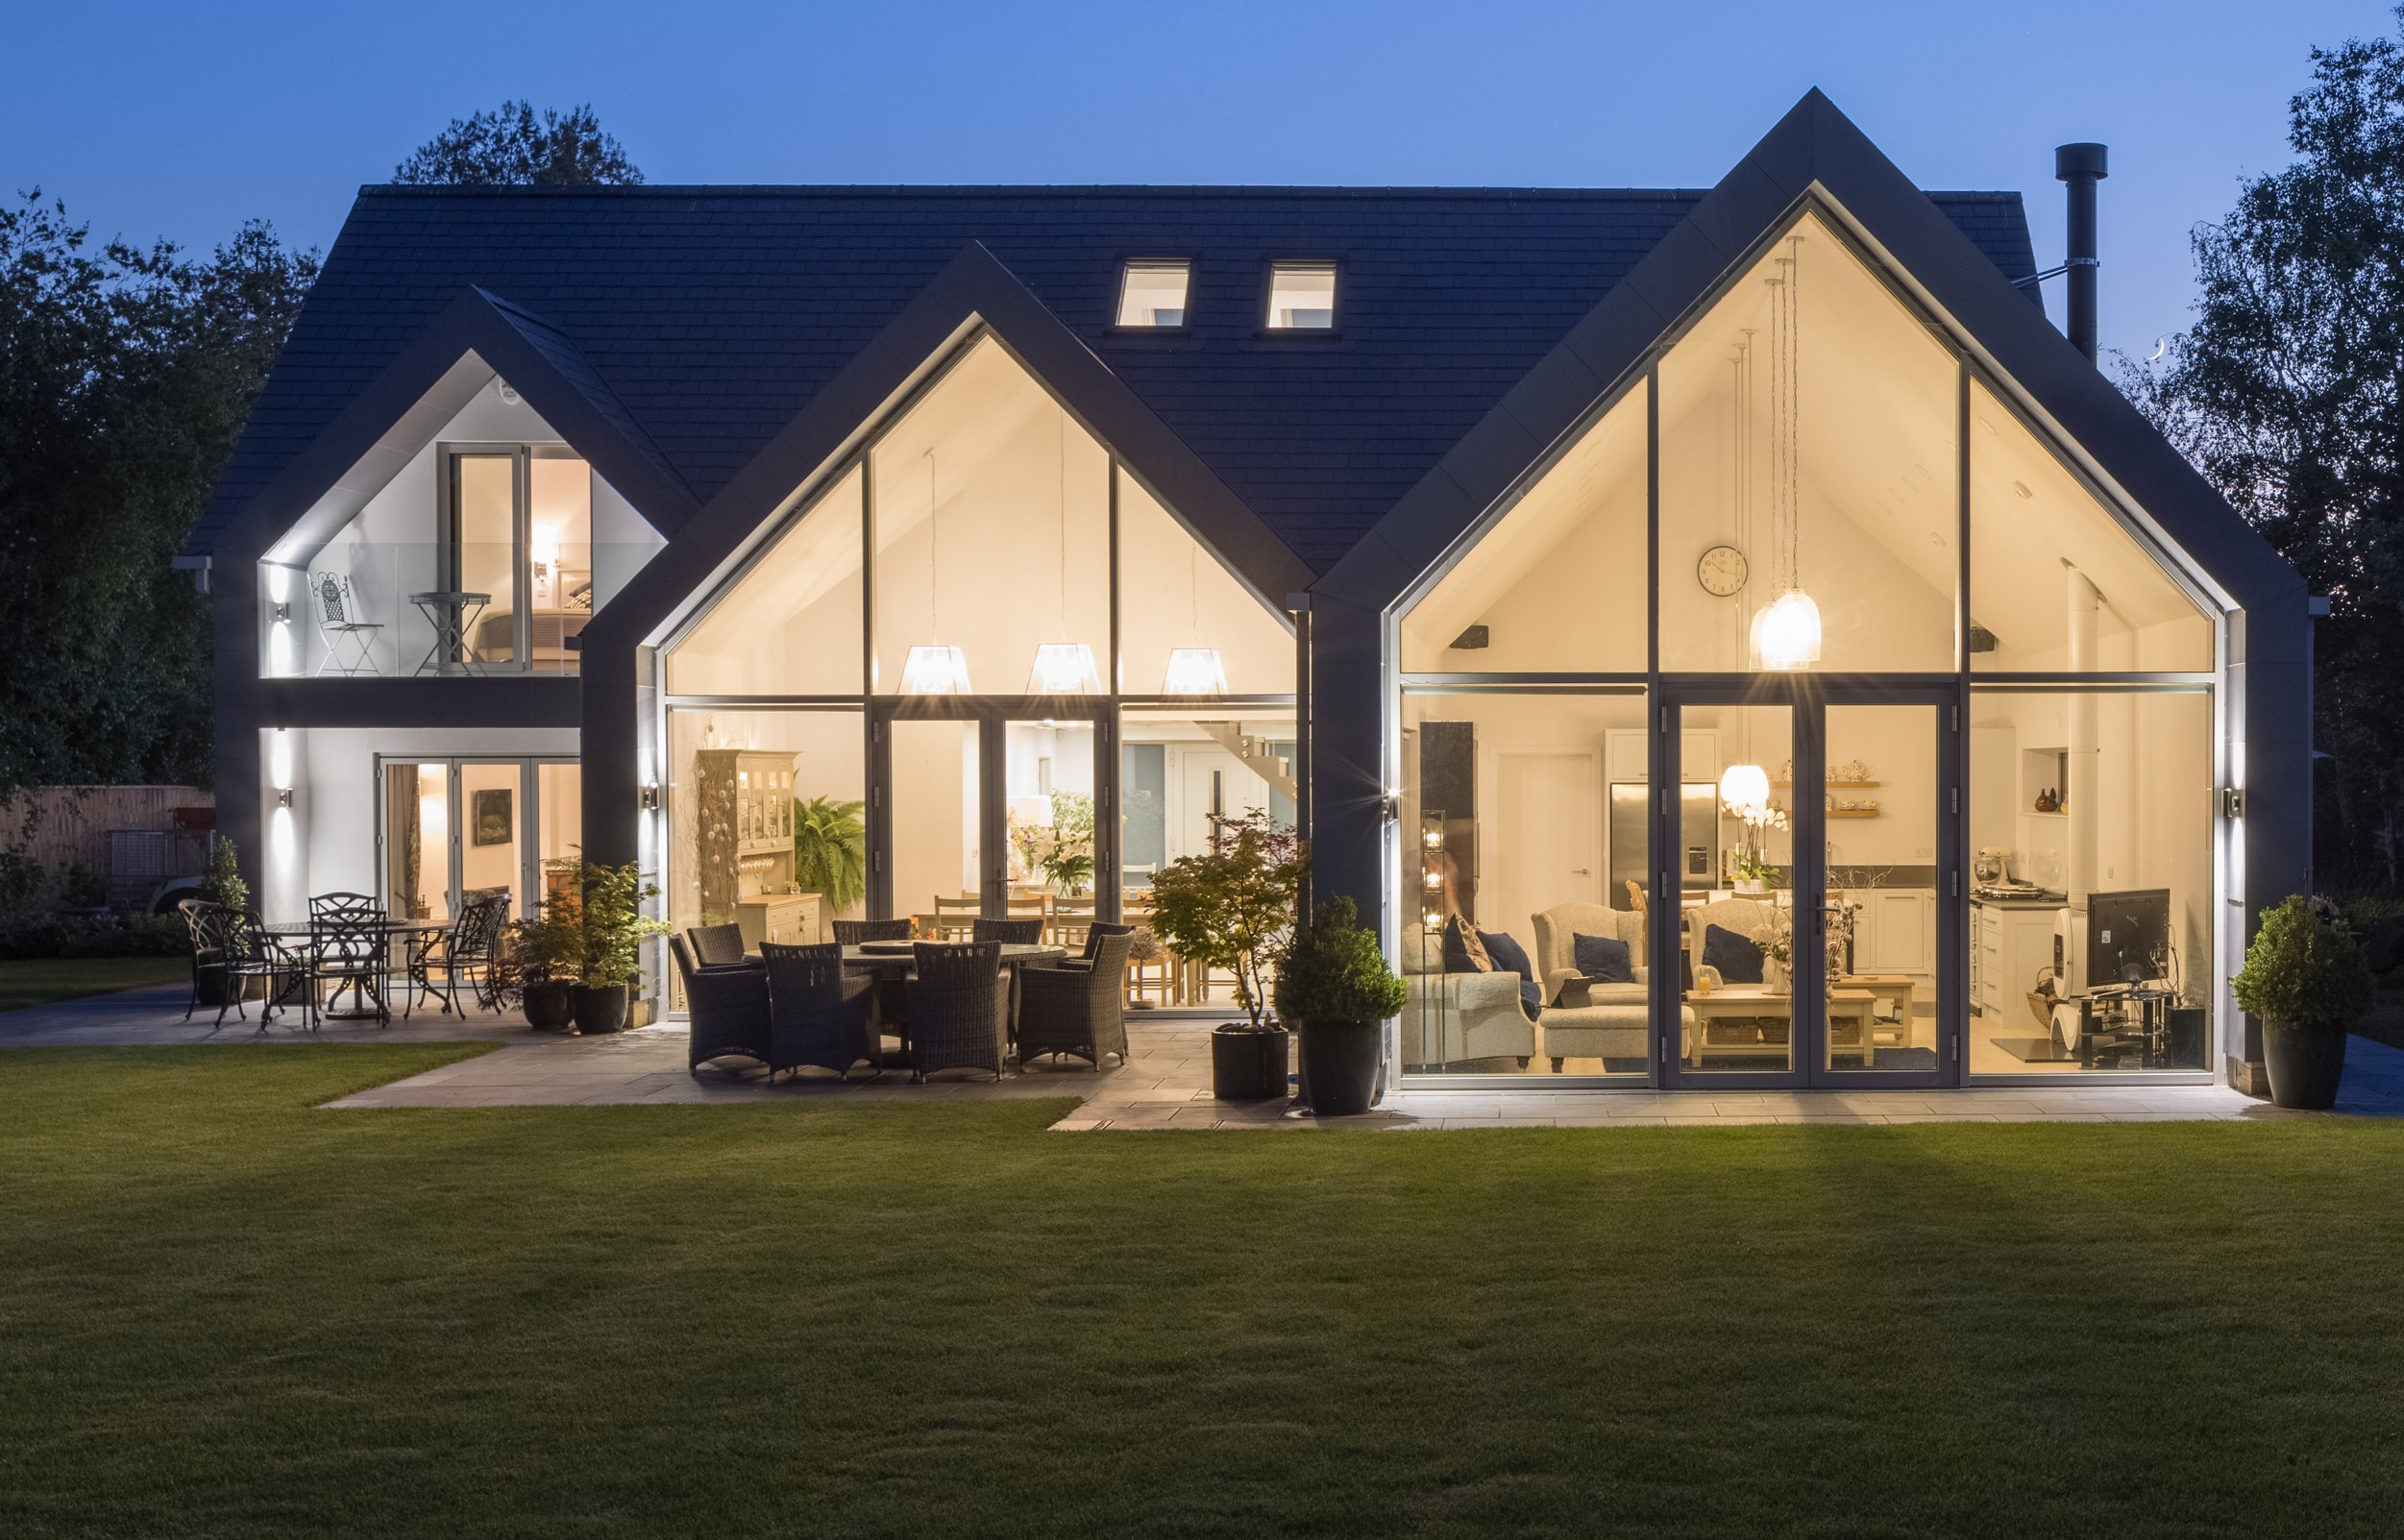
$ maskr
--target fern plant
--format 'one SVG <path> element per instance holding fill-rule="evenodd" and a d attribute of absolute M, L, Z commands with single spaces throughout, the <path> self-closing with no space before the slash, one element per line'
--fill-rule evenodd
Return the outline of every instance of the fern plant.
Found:
<path fill-rule="evenodd" d="M 844 801 L 822 796 L 795 802 L 794 880 L 802 891 L 823 893 L 829 915 L 846 912 L 864 897 L 866 889 L 866 828 L 861 817 L 865 804 L 859 800 Z"/>

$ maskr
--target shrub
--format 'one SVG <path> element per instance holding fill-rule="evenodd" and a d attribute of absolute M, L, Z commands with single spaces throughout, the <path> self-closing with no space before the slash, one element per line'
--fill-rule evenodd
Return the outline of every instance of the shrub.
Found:
<path fill-rule="evenodd" d="M 2284 1026 L 2342 1026 L 2360 1014 L 2370 1003 L 2375 986 L 2356 942 L 2331 902 L 2294 894 L 2263 915 L 2259 931 L 2247 948 L 2244 966 L 2232 981 L 2239 1005 L 2267 1023 Z"/>
<path fill-rule="evenodd" d="M 1388 967 L 1375 934 L 1359 928 L 1356 904 L 1348 897 L 1338 897 L 1317 908 L 1310 922 L 1298 929 L 1279 964 L 1275 999 L 1280 1015 L 1288 1021 L 1382 1020 L 1401 1013 L 1409 999 L 1406 984 Z"/>
<path fill-rule="evenodd" d="M 240 872 L 236 849 L 232 840 L 220 834 L 212 842 L 209 868 L 200 887 L 199 895 L 203 900 L 238 912 L 248 909 L 251 903 L 250 891 Z"/>

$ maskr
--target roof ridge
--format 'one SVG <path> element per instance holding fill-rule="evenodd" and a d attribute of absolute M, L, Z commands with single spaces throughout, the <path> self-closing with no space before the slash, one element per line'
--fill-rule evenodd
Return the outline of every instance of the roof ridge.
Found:
<path fill-rule="evenodd" d="M 361 198 L 593 198 L 604 200 L 709 197 L 714 198 L 1176 198 L 1390 199 L 1488 201 L 1537 199 L 1550 201 L 1701 200 L 1708 188 L 1616 186 L 1486 186 L 1202 183 L 1189 184 L 1108 183 L 717 183 L 557 186 L 368 183 L 357 188 Z M 2023 196 L 2018 190 L 1923 189 L 1931 198 L 2006 200 Z"/>

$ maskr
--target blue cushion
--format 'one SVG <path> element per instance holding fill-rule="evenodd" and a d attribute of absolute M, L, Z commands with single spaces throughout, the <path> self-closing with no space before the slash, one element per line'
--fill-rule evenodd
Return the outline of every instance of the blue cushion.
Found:
<path fill-rule="evenodd" d="M 1481 930 L 1478 934 L 1495 971 L 1515 973 L 1521 979 L 1520 991 L 1523 1002 L 1533 1019 L 1540 1014 L 1542 1007 L 1542 988 L 1523 948 L 1506 933 L 1488 933 Z"/>
<path fill-rule="evenodd" d="M 1614 937 L 1599 937 L 1573 933 L 1573 963 L 1578 972 L 1591 982 L 1634 983 L 1631 949 L 1626 942 Z"/>
<path fill-rule="evenodd" d="M 1706 925 L 1702 963 L 1717 969 L 1724 983 L 1760 984 L 1763 980 L 1763 950 L 1753 941 L 1715 924 Z"/>

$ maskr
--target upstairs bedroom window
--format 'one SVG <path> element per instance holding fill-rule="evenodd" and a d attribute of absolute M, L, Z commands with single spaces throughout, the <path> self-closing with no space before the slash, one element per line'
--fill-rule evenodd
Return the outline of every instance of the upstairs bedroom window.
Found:
<path fill-rule="evenodd" d="M 1269 330 L 1331 330 L 1336 327 L 1337 263 L 1316 259 L 1312 261 L 1279 261 L 1272 264 L 1265 325 Z"/>
<path fill-rule="evenodd" d="M 1165 258 L 1129 260 L 1124 267 L 1116 325 L 1122 329 L 1182 329 L 1188 324 L 1188 304 L 1190 280 L 1190 261 Z"/>

